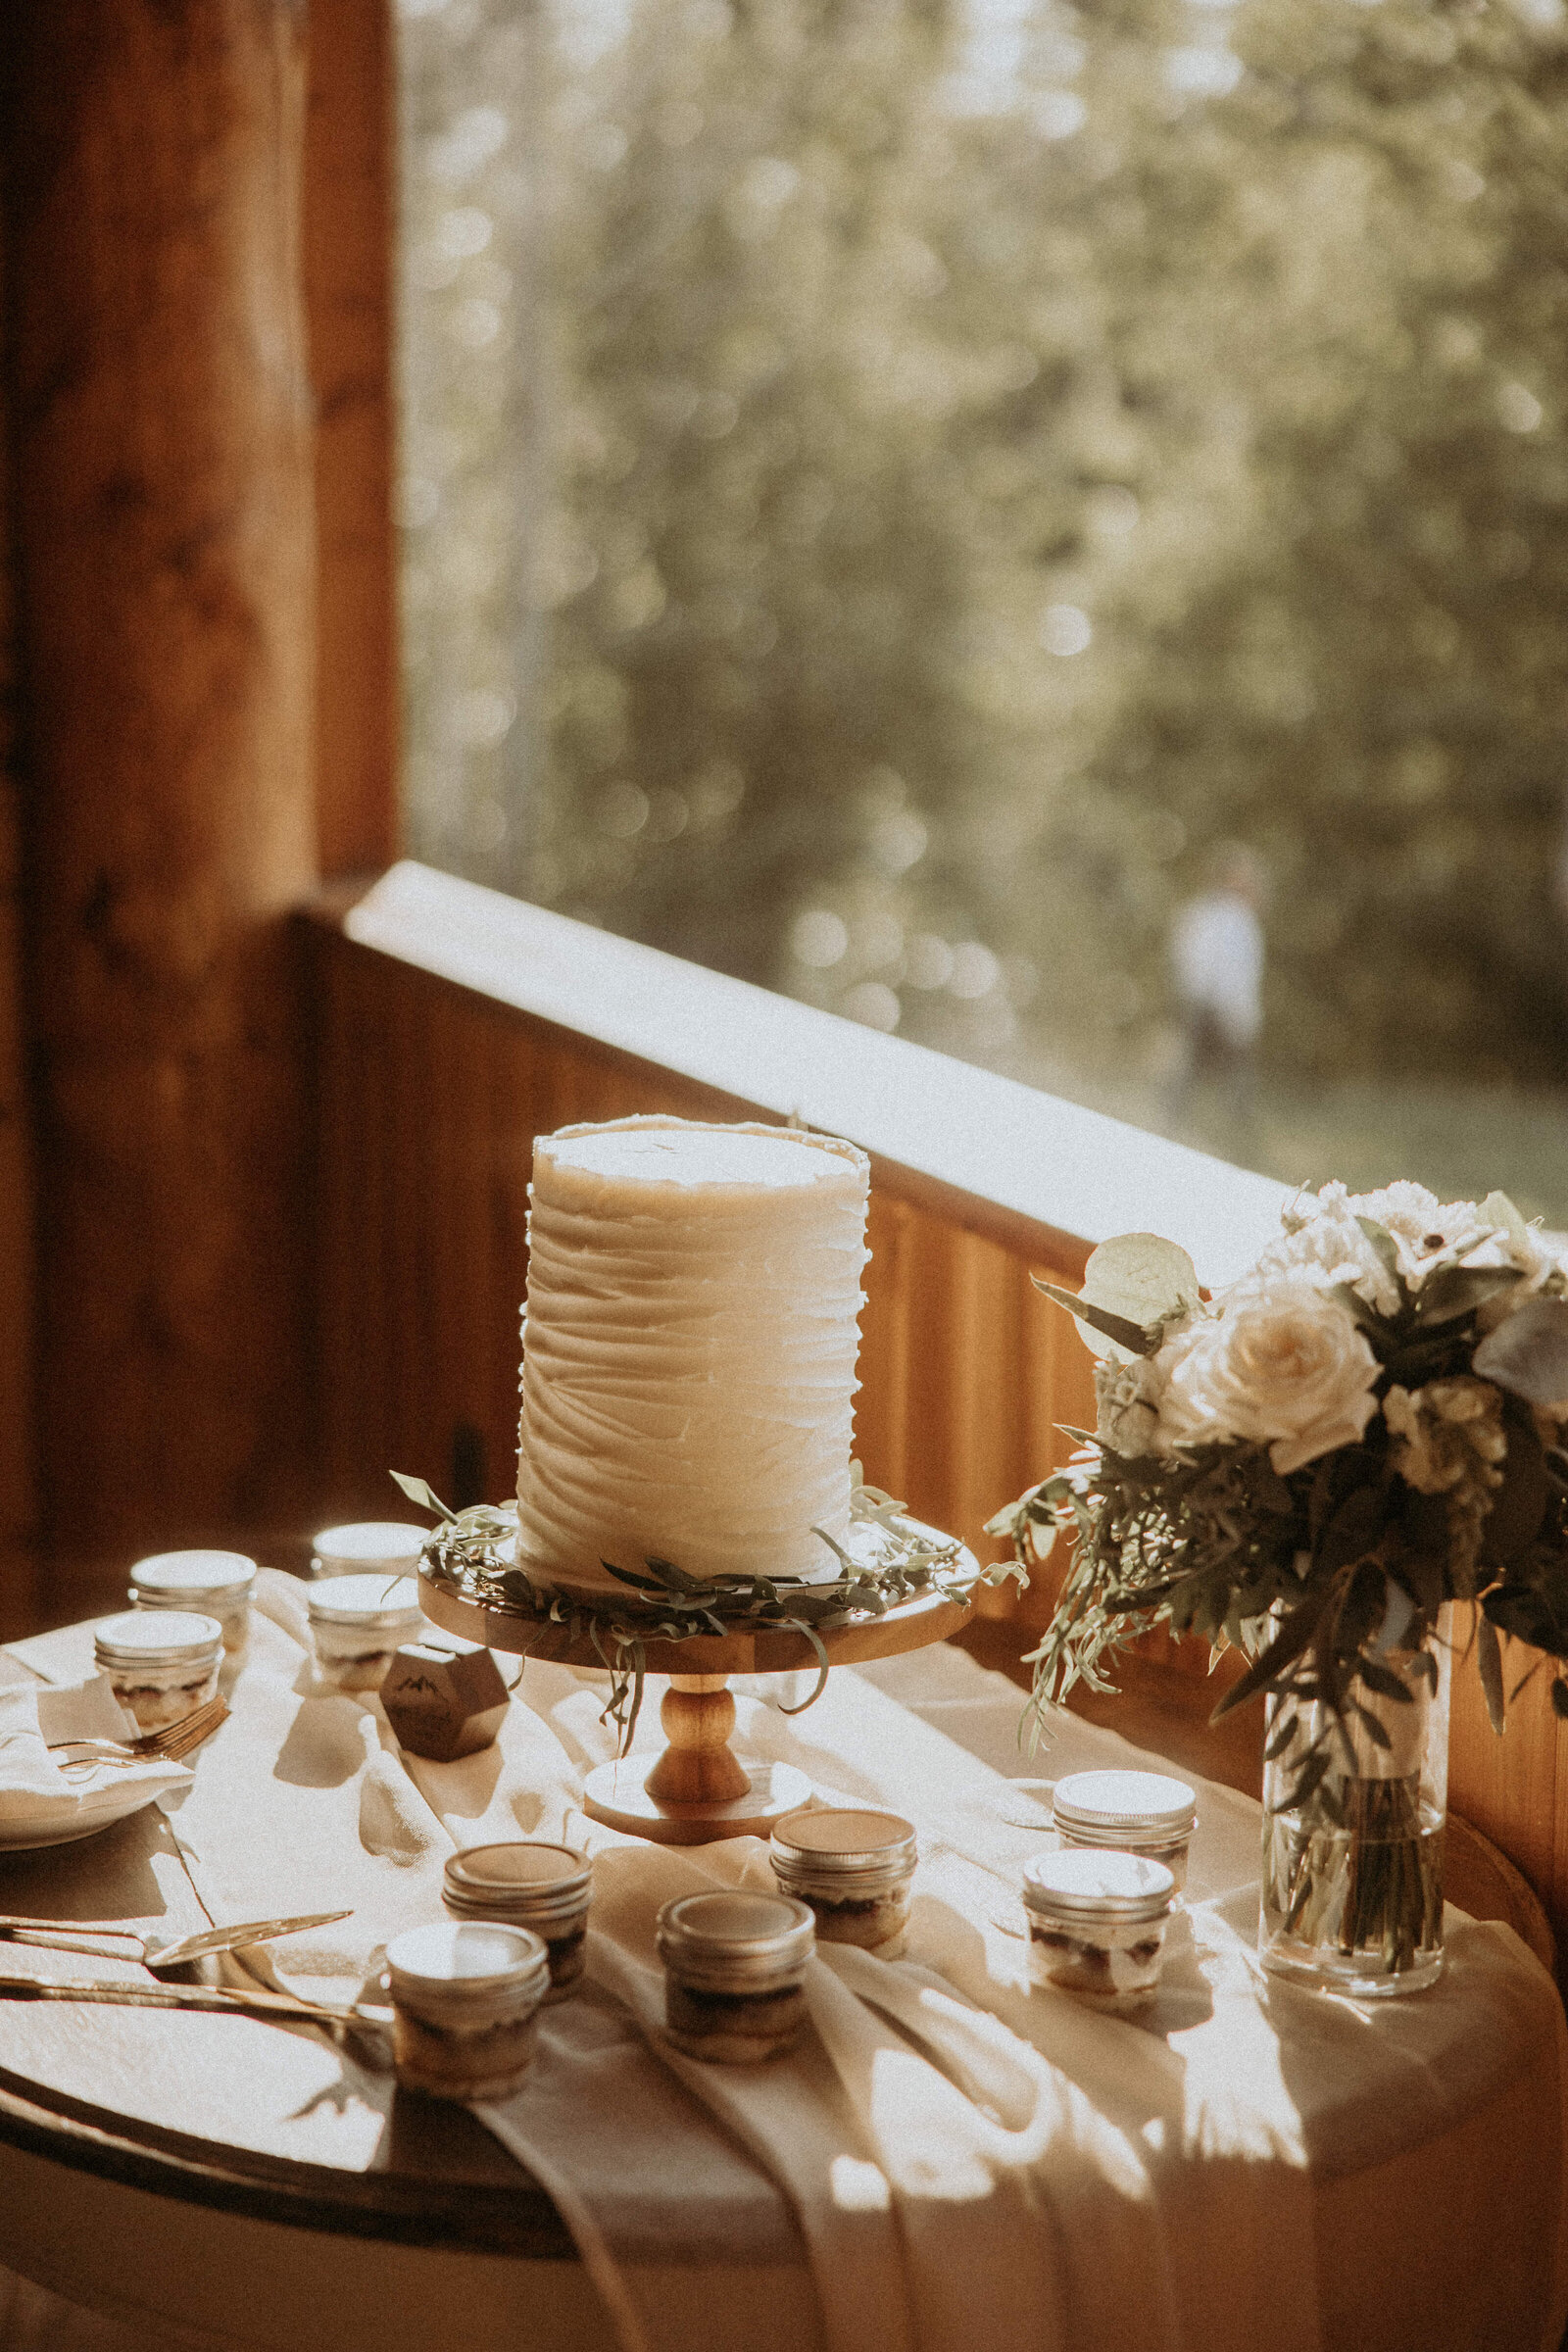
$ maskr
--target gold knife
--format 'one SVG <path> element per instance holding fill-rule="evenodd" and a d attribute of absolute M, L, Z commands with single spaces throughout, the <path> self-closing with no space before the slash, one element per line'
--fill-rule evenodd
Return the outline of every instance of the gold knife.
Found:
<path fill-rule="evenodd" d="M 0 1974 L 0 1999 L 57 2000 L 213 2011 L 238 2011 L 373 2030 L 390 2022 L 390 2010 L 383 2015 L 354 2007 L 307 2001 L 300 1997 L 262 1990 L 92 1982 L 61 1983 Z"/>
<path fill-rule="evenodd" d="M 33 1947 L 82 1952 L 89 1956 L 132 1959 L 155 1971 L 186 1964 L 201 1957 L 273 1939 L 337 1922 L 352 1915 L 349 1909 L 331 1913 L 269 1920 L 213 1929 L 168 1942 L 145 1937 L 136 1929 L 115 1922 L 57 1921 L 0 1915 L 0 1938 Z M 99 1946 L 108 1938 L 117 1938 L 134 1948 L 123 1954 L 104 1952 Z"/>

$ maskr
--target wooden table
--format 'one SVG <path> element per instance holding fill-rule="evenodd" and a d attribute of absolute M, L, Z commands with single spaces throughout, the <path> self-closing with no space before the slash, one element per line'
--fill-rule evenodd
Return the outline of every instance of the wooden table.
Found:
<path fill-rule="evenodd" d="M 536 2340 L 522 2311 L 563 2327 L 573 2346 L 612 2342 L 563 2224 L 546 2194 L 466 2110 L 396 2090 L 389 2080 L 356 2070 L 355 2092 L 381 2124 L 349 2135 L 278 2112 L 299 2049 L 326 2051 L 325 2036 L 240 2018 L 169 2018 L 155 2011 L 8 2004 L 0 2013 L 0 2260 L 74 2301 L 125 2315 L 152 2311 L 243 2343 L 284 2348 L 437 2345 L 461 2311 L 465 2345 L 515 2347 Z M 143 1909 L 154 1860 L 177 1863 L 166 1822 L 155 1812 L 138 1815 L 79 1847 L 0 1856 L 4 1908 L 44 1915 L 92 1917 Z M 194 2035 L 211 2045 L 192 2090 L 195 2129 L 175 2129 L 148 2058 L 188 2052 Z M 16 2064 L 46 2020 L 51 2047 L 91 2034 L 98 2097 L 79 2067 L 54 2065 L 54 2083 Z M 136 1970 L 37 1952 L 48 1973 L 137 1975 Z M 171 1934 L 203 1924 L 193 1893 L 163 1913 Z M 0 1945 L 8 1969 L 24 1959 L 24 1947 Z M 164 1869 L 163 1886 L 178 1888 L 174 1868 Z"/>
<path fill-rule="evenodd" d="M 231 2017 L 171 2017 L 155 2011 L 0 2003 L 0 2261 L 83 2306 L 146 2320 L 149 2343 L 166 2342 L 169 2322 L 258 2352 L 601 2352 L 613 2338 L 549 2197 L 471 2116 L 396 2090 L 387 2079 L 352 2069 L 320 2033 Z M 1397 2237 L 1410 2278 L 1399 2291 L 1416 2315 L 1398 2352 L 1427 2352 L 1435 2341 L 1486 2342 L 1451 2323 L 1474 2266 L 1450 2247 L 1452 2200 L 1462 2192 L 1471 2243 L 1506 2245 L 1508 2184 L 1493 2185 L 1497 2151 L 1520 2141 L 1512 2081 L 1448 2135 L 1442 2167 L 1413 2201 L 1401 2160 L 1323 2183 L 1317 2221 L 1326 2344 L 1358 2340 L 1341 2325 L 1368 2290 L 1335 2285 Z M 172 1934 L 200 1924 L 200 1911 L 163 1816 L 152 1811 L 76 1847 L 0 1856 L 0 1908 L 57 1917 L 160 1917 Z M 762 2220 L 722 2265 L 702 2244 L 670 2248 L 660 2293 L 672 2337 L 718 2352 L 756 2344 L 759 2311 L 783 2340 L 811 2341 L 816 2293 L 792 2236 Z M 940 1693 L 936 1724 L 975 1754 L 1003 1764 L 1015 1716 L 1012 1697 Z M 103 1963 L 39 1952 L 40 1974 L 103 1973 Z"/>

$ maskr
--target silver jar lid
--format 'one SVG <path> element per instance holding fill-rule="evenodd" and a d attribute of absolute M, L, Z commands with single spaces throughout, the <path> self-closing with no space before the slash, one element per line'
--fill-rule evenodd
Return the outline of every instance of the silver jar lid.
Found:
<path fill-rule="evenodd" d="M 1055 1783 L 1053 1810 L 1056 1828 L 1074 1838 L 1112 1847 L 1178 1839 L 1191 1834 L 1197 1819 L 1197 1802 L 1194 1788 L 1174 1777 L 1136 1770 L 1104 1770 L 1072 1774 Z"/>
<path fill-rule="evenodd" d="M 1028 1912 L 1059 1922 L 1133 1924 L 1164 1918 L 1170 1910 L 1175 1892 L 1175 1875 L 1162 1863 L 1121 1851 L 1075 1848 L 1032 1857 L 1023 1872 L 1022 1900 Z"/>
<path fill-rule="evenodd" d="M 393 1997 L 405 1992 L 416 1999 L 492 2001 L 501 1993 L 537 1991 L 541 1996 L 549 1982 L 548 1950 L 542 1938 L 528 1929 L 506 1924 L 464 1921 L 435 1923 L 410 1929 L 395 1936 L 386 1948 L 386 1964 Z"/>
<path fill-rule="evenodd" d="M 132 1564 L 129 1574 L 132 1600 L 166 1609 L 183 1606 L 200 1610 L 204 1601 L 213 1600 L 232 1609 L 248 1597 L 257 1574 L 256 1563 L 246 1555 L 220 1549 L 182 1549 L 151 1555 Z"/>
<path fill-rule="evenodd" d="M 222 1624 L 208 1614 L 161 1609 L 152 1611 L 127 1611 L 101 1622 L 93 1631 L 96 1662 L 112 1668 L 157 1667 L 209 1664 L 222 1647 Z"/>
<path fill-rule="evenodd" d="M 390 1522 L 347 1523 L 320 1531 L 313 1540 L 313 1565 L 317 1571 L 332 1577 L 377 1570 L 406 1573 L 419 1560 L 431 1532 L 412 1523 Z"/>
<path fill-rule="evenodd" d="M 739 1992 L 767 1989 L 797 1980 L 815 1947 L 815 1925 L 810 1906 L 793 1897 L 741 1889 L 716 1890 L 673 1898 L 658 1914 L 658 1947 L 667 1966 L 681 1979 L 711 1990 Z"/>
<path fill-rule="evenodd" d="M 334 1577 L 308 1591 L 307 1598 L 308 1615 L 313 1622 L 358 1626 L 379 1626 L 386 1622 L 418 1624 L 422 1619 L 416 1581 L 412 1577 L 382 1573 Z"/>
<path fill-rule="evenodd" d="M 565 1844 L 517 1840 L 483 1844 L 460 1850 L 446 1859 L 443 1875 L 443 1898 L 449 1909 L 472 1917 L 515 1916 L 524 1921 L 571 1914 L 582 1908 L 591 1891 L 592 1864 L 582 1852 Z"/>
<path fill-rule="evenodd" d="M 918 1851 L 913 1824 L 891 1812 L 867 1808 L 816 1808 L 789 1815 L 774 1827 L 770 1840 L 773 1862 L 809 1871 L 812 1876 L 863 1877 L 867 1872 L 889 1870 L 904 1871 L 913 1866 Z"/>

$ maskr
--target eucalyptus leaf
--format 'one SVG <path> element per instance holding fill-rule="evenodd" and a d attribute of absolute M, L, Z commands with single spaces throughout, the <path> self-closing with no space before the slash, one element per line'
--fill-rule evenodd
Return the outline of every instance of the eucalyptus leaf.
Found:
<path fill-rule="evenodd" d="M 1494 1734 L 1500 1736 L 1504 1728 L 1505 1704 L 1501 1648 L 1497 1632 L 1491 1619 L 1483 1614 L 1477 1621 L 1478 1665 L 1490 1721 Z"/>
<path fill-rule="evenodd" d="M 1400 1704 L 1413 1704 L 1413 1694 L 1405 1682 L 1396 1672 L 1370 1656 L 1363 1654 L 1357 1660 L 1356 1673 L 1369 1689 L 1392 1703 Z"/>
<path fill-rule="evenodd" d="M 1481 1534 L 1485 1557 L 1504 1565 L 1529 1549 L 1538 1538 L 1546 1510 L 1550 1491 L 1544 1448 L 1533 1426 L 1514 1407 L 1510 1415 L 1502 1486 L 1494 1494 Z"/>
<path fill-rule="evenodd" d="M 1524 1277 L 1518 1268 L 1473 1268 L 1452 1264 L 1437 1267 L 1423 1283 L 1415 1308 L 1415 1323 L 1424 1328 L 1456 1322 L 1498 1294 L 1516 1286 Z"/>
<path fill-rule="evenodd" d="M 1376 1220 L 1357 1214 L 1355 1221 L 1385 1268 L 1403 1289 L 1397 1245 L 1393 1235 Z"/>
<path fill-rule="evenodd" d="M 1286 1615 L 1275 1637 L 1243 1677 L 1226 1692 L 1211 1712 L 1209 1722 L 1214 1723 L 1255 1695 L 1306 1649 L 1317 1632 L 1327 1598 L 1325 1592 L 1313 1592 Z"/>
<path fill-rule="evenodd" d="M 1121 1361 L 1155 1353 L 1161 1341 L 1158 1327 L 1147 1330 L 1132 1319 L 1085 1302 L 1081 1297 L 1034 1275 L 1034 1287 L 1072 1315 L 1082 1330 L 1086 1325 L 1111 1346 L 1100 1348 L 1084 1330 L 1086 1343 L 1097 1355 L 1116 1354 Z"/>
<path fill-rule="evenodd" d="M 457 1516 L 434 1493 L 424 1480 L 393 1470 L 389 1474 L 408 1499 L 439 1519 L 450 1524 L 456 1524 Z"/>
<path fill-rule="evenodd" d="M 1200 1301 L 1197 1272 L 1189 1253 L 1174 1243 L 1152 1233 L 1131 1233 L 1109 1239 L 1095 1250 L 1087 1260 L 1081 1301 L 1105 1313 L 1121 1317 L 1147 1331 L 1195 1310 Z"/>
<path fill-rule="evenodd" d="M 1568 1414 L 1568 1299 L 1539 1296 L 1526 1300 L 1478 1345 L 1472 1361 L 1476 1374 L 1536 1405 Z"/>
<path fill-rule="evenodd" d="M 1494 1190 L 1477 1205 L 1481 1224 L 1505 1232 L 1511 1244 L 1518 1248 L 1527 1249 L 1531 1246 L 1531 1236 L 1528 1224 L 1509 1196 L 1499 1190 Z"/>
<path fill-rule="evenodd" d="M 1393 1743 L 1387 1728 L 1376 1714 L 1360 1702 L 1351 1700 L 1351 1706 L 1355 1716 L 1375 1747 L 1384 1752 L 1391 1752 Z"/>

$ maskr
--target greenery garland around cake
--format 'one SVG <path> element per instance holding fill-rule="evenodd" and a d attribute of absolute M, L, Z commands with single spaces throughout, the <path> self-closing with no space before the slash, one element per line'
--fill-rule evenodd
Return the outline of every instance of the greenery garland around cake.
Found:
<path fill-rule="evenodd" d="M 601 1561 L 626 1593 L 596 1598 L 536 1584 L 516 1564 L 516 1507 L 481 1505 L 454 1513 L 420 1478 L 394 1471 L 391 1475 L 408 1499 L 439 1519 L 423 1550 L 424 1570 L 437 1585 L 474 1605 L 561 1627 L 572 1641 L 586 1640 L 612 1680 L 603 1720 L 615 1724 L 622 1755 L 630 1747 L 643 1700 L 648 1642 L 777 1630 L 801 1633 L 815 1652 L 819 1674 L 809 1694 L 786 1714 L 804 1713 L 823 1690 L 831 1659 L 820 1636 L 926 1593 L 965 1600 L 976 1586 L 1024 1578 L 1024 1568 L 1012 1561 L 965 1572 L 961 1544 L 927 1530 L 907 1516 L 905 1504 L 864 1483 L 858 1462 L 851 1462 L 851 1525 L 876 1528 L 878 1555 L 873 1563 L 858 1560 L 820 1527 L 812 1530 L 839 1559 L 842 1574 L 825 1583 L 738 1573 L 708 1580 L 695 1579 L 669 1560 L 650 1555 L 638 1571 Z"/>

